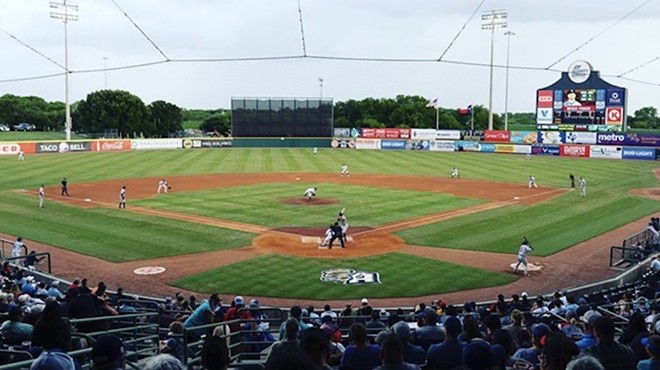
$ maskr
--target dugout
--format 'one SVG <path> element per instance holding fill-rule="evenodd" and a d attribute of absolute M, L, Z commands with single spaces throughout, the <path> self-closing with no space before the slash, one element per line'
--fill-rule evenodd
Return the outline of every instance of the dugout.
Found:
<path fill-rule="evenodd" d="M 324 99 L 314 98 L 261 98 L 237 97 L 232 99 L 232 137 L 240 138 L 331 138 L 333 131 L 333 100 L 328 98 Z"/>

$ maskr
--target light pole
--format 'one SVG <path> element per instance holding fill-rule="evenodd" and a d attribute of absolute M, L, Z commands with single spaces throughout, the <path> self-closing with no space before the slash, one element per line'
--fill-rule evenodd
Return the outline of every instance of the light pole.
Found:
<path fill-rule="evenodd" d="M 67 26 L 69 21 L 78 21 L 78 15 L 69 13 L 78 11 L 78 5 L 65 0 L 61 0 L 64 2 L 50 2 L 50 7 L 56 11 L 50 11 L 50 17 L 53 18 L 62 20 L 64 24 L 64 38 L 65 60 L 65 128 L 66 140 L 71 140 L 71 131 L 72 127 L 69 96 L 69 74 L 70 72 L 68 66 L 68 37 Z"/>
<path fill-rule="evenodd" d="M 107 63 L 108 57 L 103 57 L 104 63 L 104 89 L 107 90 Z"/>
<path fill-rule="evenodd" d="M 503 10 L 492 10 L 492 11 L 482 14 L 482 30 L 487 30 L 491 31 L 490 69 L 489 98 L 489 103 L 488 110 L 489 108 L 488 129 L 493 130 L 493 109 L 492 105 L 493 99 L 493 75 L 494 53 L 494 33 L 496 29 L 507 27 L 507 13 Z"/>
<path fill-rule="evenodd" d="M 505 95 L 505 117 L 504 130 L 507 131 L 508 129 L 508 102 L 509 80 L 509 76 L 510 46 L 510 42 L 511 36 L 515 36 L 515 32 L 508 31 L 503 34 L 507 37 L 507 49 L 506 72 Z"/>
<path fill-rule="evenodd" d="M 323 85 L 324 79 L 319 77 L 318 80 L 320 88 L 320 100 L 324 99 L 323 98 Z"/>

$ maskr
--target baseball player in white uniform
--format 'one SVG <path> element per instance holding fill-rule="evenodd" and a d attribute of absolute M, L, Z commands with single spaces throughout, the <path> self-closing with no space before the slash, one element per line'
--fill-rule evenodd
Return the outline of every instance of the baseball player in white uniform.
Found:
<path fill-rule="evenodd" d="M 38 190 L 39 204 L 39 208 L 43 208 L 44 201 L 45 195 L 45 191 L 43 183 Z"/>
<path fill-rule="evenodd" d="M 126 186 L 122 186 L 122 187 L 119 193 L 119 208 L 126 208 Z"/>
<path fill-rule="evenodd" d="M 347 231 L 349 227 L 344 211 L 342 210 L 338 215 L 337 221 L 341 227 L 342 231 L 342 236 L 345 242 L 347 242 Z"/>
<path fill-rule="evenodd" d="M 536 188 L 538 187 L 536 181 L 535 177 L 531 175 L 530 175 L 528 179 L 528 188 L 532 188 L 532 187 Z"/>
<path fill-rule="evenodd" d="M 22 237 L 18 237 L 14 243 L 12 249 L 12 257 L 20 257 L 22 252 L 23 247 L 24 245 Z"/>
<path fill-rule="evenodd" d="M 529 252 L 533 251 L 533 249 L 527 240 L 528 239 L 525 239 L 520 246 L 518 255 L 517 260 L 518 261 L 514 270 L 514 274 L 515 272 L 516 274 L 521 263 L 524 267 L 524 276 L 528 276 L 528 262 L 526 257 Z"/>
<path fill-rule="evenodd" d="M 24 161 L 25 157 L 24 159 L 24 152 L 21 148 L 18 153 L 18 160 L 20 161 Z"/>
<path fill-rule="evenodd" d="M 325 231 L 325 236 L 323 241 L 322 242 L 319 247 L 319 249 L 325 249 L 327 244 L 330 243 L 331 240 L 333 236 L 333 232 L 330 226 L 329 228 Z"/>
<path fill-rule="evenodd" d="M 312 198 L 316 196 L 317 187 L 311 187 L 307 189 L 306 189 L 303 195 L 307 198 L 310 203 L 312 199 Z"/>
<path fill-rule="evenodd" d="M 460 178 L 460 174 L 457 168 L 453 167 L 450 174 L 451 178 Z"/>
<path fill-rule="evenodd" d="M 157 194 L 160 194 L 161 190 L 165 193 L 167 193 L 169 188 L 167 181 L 165 179 L 161 179 L 158 184 Z"/>
<path fill-rule="evenodd" d="M 350 174 L 348 170 L 348 166 L 346 164 L 342 164 L 341 169 L 341 177 L 347 176 L 345 177 L 350 177 Z"/>
<path fill-rule="evenodd" d="M 587 185 L 586 180 L 582 177 L 580 177 L 578 184 L 580 193 L 580 197 L 586 197 L 586 189 Z"/>

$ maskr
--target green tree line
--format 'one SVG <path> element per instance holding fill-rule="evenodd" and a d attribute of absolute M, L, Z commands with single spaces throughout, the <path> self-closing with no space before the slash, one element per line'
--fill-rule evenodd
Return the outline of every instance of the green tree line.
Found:
<path fill-rule="evenodd" d="M 203 110 L 199 109 L 184 109 L 163 100 L 157 100 L 147 105 L 138 97 L 124 90 L 100 90 L 90 93 L 83 99 L 71 105 L 73 130 L 79 133 L 102 133 L 109 129 L 116 130 L 123 137 L 143 136 L 148 137 L 169 137 L 182 132 L 184 122 L 197 122 L 202 131 L 225 135 L 231 134 L 231 111 L 226 109 Z M 360 100 L 337 101 L 334 105 L 334 127 L 409 128 L 435 128 L 437 123 L 439 128 L 467 130 L 472 127 L 471 119 L 474 115 L 474 130 L 487 129 L 488 111 L 483 105 L 472 106 L 473 114 L 461 114 L 458 108 L 427 107 L 428 100 L 421 96 L 400 95 L 395 98 L 367 98 Z M 63 131 L 65 118 L 65 105 L 61 102 L 47 102 L 41 97 L 6 94 L 0 97 L 0 122 L 12 126 L 22 122 L 34 124 L 39 131 Z M 627 118 L 629 127 L 647 129 L 660 129 L 660 119 L 656 107 L 642 107 Z M 535 114 L 527 112 L 509 113 L 509 124 L 535 126 Z M 493 129 L 504 129 L 504 116 L 495 114 L 493 118 Z"/>

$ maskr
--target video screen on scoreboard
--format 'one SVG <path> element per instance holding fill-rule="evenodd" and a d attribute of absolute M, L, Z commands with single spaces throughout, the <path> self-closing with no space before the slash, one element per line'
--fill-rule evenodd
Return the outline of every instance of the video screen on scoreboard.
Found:
<path fill-rule="evenodd" d="M 556 102 L 561 102 L 561 106 L 555 105 L 554 118 L 555 124 L 594 124 L 598 125 L 603 123 L 603 114 L 596 109 L 596 89 L 567 89 L 565 90 L 556 90 L 555 93 L 557 95 L 561 94 L 561 98 L 558 96 L 554 97 Z"/>

